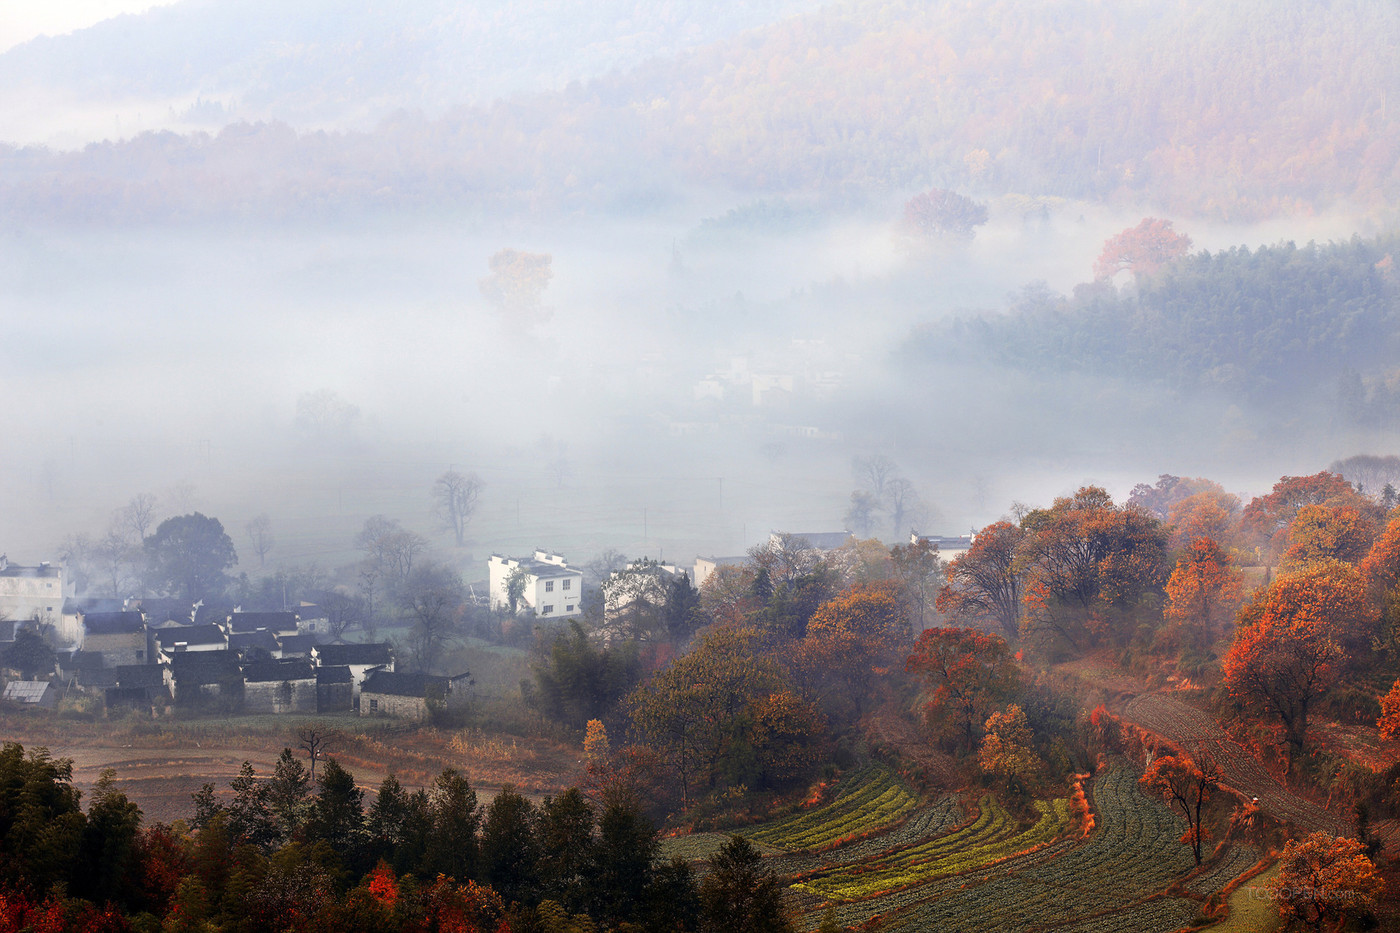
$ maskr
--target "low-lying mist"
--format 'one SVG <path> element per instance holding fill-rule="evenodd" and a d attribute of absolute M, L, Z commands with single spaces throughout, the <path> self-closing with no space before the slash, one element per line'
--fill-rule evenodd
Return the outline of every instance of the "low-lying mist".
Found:
<path fill-rule="evenodd" d="M 1063 294 L 1085 279 L 1106 237 L 1140 220 L 1062 201 L 1032 215 L 995 204 L 992 220 L 969 245 L 913 251 L 895 232 L 898 204 L 852 217 L 803 206 L 741 203 L 727 214 L 699 197 L 666 216 L 579 219 L 563 225 L 498 227 L 480 220 L 385 218 L 351 227 L 245 226 L 10 231 L 0 242 L 0 297 L 8 327 L 2 358 L 18 400 L 2 410 L 0 545 L 17 562 L 51 559 L 65 535 L 102 532 L 115 509 L 140 492 L 158 496 L 161 516 L 197 509 L 222 519 L 237 543 L 250 518 L 266 512 L 277 533 L 269 564 L 335 566 L 353 559 L 353 535 L 367 517 L 384 513 L 425 534 L 434 530 L 428 487 L 447 468 L 475 472 L 486 483 L 467 547 L 450 552 L 466 568 L 493 552 L 552 546 L 581 561 L 606 548 L 691 562 L 696 554 L 737 554 L 772 531 L 837 530 L 850 503 L 853 457 L 890 456 L 924 501 L 919 531 L 959 534 L 1002 515 L 1014 498 L 1043 502 L 1092 480 L 1120 495 L 1161 472 L 1212 476 L 1242 494 L 1263 490 L 1283 472 L 1306 473 L 1379 441 L 1316 423 L 1267 421 L 1225 399 L 1182 400 L 1151 386 L 1084 376 L 1037 380 L 964 359 L 931 377 L 899 366 L 896 350 L 914 326 L 958 312 L 1001 309 L 1032 282 Z M 506 247 L 550 256 L 551 279 L 530 312 L 492 306 L 479 287 L 490 257 Z M 1177 222 L 1199 248 L 1348 237 L 1353 221 L 1340 215 L 1247 229 Z M 894 527 L 874 530 L 892 542 L 908 533 Z"/>

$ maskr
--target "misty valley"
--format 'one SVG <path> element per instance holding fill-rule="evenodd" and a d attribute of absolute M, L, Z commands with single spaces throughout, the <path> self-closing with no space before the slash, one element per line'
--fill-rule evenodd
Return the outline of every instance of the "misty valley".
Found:
<path fill-rule="evenodd" d="M 0 437 L 0 931 L 64 933 L 797 933 L 801 931 L 1142 933 L 1400 930 L 1400 117 L 1400 8 L 1371 0 L 1079 0 L 479 1 L 418 0 L 353 9 L 319 0 L 56 0 L 6 11 L 0 30 L 0 350 L 10 385 Z"/>

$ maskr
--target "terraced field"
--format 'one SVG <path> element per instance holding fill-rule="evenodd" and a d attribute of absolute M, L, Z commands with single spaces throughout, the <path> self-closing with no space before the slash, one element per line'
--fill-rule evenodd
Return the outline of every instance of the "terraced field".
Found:
<path fill-rule="evenodd" d="M 1122 931 L 1174 929 L 1175 908 L 1158 907 L 1127 910 L 1163 891 L 1171 882 L 1193 870 L 1194 864 L 1189 848 L 1177 841 L 1184 828 L 1183 821 L 1159 802 L 1142 794 L 1132 769 L 1121 765 L 1101 771 L 1094 783 L 1095 831 L 1081 844 L 1064 850 L 1056 857 L 1009 874 L 995 871 L 967 881 L 968 887 L 927 898 L 902 910 L 883 929 L 894 931 L 958 930 L 967 933 L 1048 929 L 1091 921 L 1106 914 L 1122 915 L 1115 922 L 1085 928 Z M 1141 914 L 1160 919 L 1144 920 Z"/>
<path fill-rule="evenodd" d="M 1070 822 L 1068 800 L 1036 801 L 1041 818 L 1030 828 L 1017 832 L 1015 824 L 992 796 L 986 796 L 979 802 L 979 817 L 971 824 L 925 843 L 907 846 L 868 860 L 824 871 L 793 886 L 798 889 L 833 901 L 859 900 L 876 894 L 903 888 L 943 876 L 969 871 L 1050 842 L 1067 830 Z"/>
<path fill-rule="evenodd" d="M 917 800 L 911 789 L 890 770 L 872 766 L 859 772 L 842 784 L 835 800 L 826 806 L 745 830 L 742 834 L 751 841 L 791 851 L 815 849 L 858 835 L 874 832 L 903 819 L 917 809 Z"/>
<path fill-rule="evenodd" d="M 1124 761 L 1099 772 L 1091 790 L 1097 828 L 1086 839 L 1073 832 L 1067 800 L 1038 801 L 1039 818 L 1029 828 L 1015 823 L 992 795 L 983 796 L 970 820 L 951 797 L 918 808 L 911 793 L 890 771 L 869 768 L 844 780 L 833 803 L 805 813 L 738 831 L 764 849 L 769 867 L 788 881 L 787 906 L 801 929 L 815 929 L 829 908 L 841 926 L 863 925 L 874 918 L 880 930 L 904 933 L 944 930 L 966 933 L 1055 930 L 1061 933 L 1162 933 L 1193 925 L 1206 897 L 1255 864 L 1259 853 L 1247 848 L 1232 849 L 1187 882 L 1183 896 L 1165 896 L 1166 887 L 1191 875 L 1195 866 L 1188 847 L 1178 842 L 1184 827 L 1179 817 L 1139 789 L 1136 770 Z M 666 854 L 697 858 L 729 838 L 716 832 L 667 841 Z"/>
<path fill-rule="evenodd" d="M 1261 809 L 1283 822 L 1290 823 L 1304 831 L 1324 830 L 1334 835 L 1349 836 L 1354 833 L 1346 820 L 1293 793 L 1273 778 L 1249 752 L 1233 740 L 1207 713 L 1171 696 L 1149 694 L 1136 697 L 1127 703 L 1123 710 L 1123 718 L 1182 747 L 1196 757 L 1208 757 L 1220 764 L 1225 776 L 1225 783 L 1246 798 L 1258 798 Z"/>

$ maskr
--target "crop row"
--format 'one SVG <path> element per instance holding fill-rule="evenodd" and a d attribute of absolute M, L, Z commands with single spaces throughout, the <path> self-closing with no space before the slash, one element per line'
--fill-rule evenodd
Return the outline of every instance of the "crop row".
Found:
<path fill-rule="evenodd" d="M 1200 902 L 1188 898 L 1160 897 L 1104 914 L 1064 925 L 1040 928 L 1055 933 L 1165 933 L 1193 926 L 1203 906 Z"/>
<path fill-rule="evenodd" d="M 1183 824 L 1164 804 L 1141 793 L 1134 770 L 1120 764 L 1101 771 L 1093 786 L 1097 829 L 1083 844 L 1057 849 L 1059 856 L 1009 870 L 995 865 L 988 871 L 959 876 L 964 887 L 935 894 L 899 912 L 885 928 L 894 931 L 921 931 L 933 929 L 956 929 L 970 933 L 981 931 L 1019 930 L 1070 923 L 1127 908 L 1154 895 L 1194 867 L 1189 849 L 1178 841 Z M 918 894 L 923 888 L 911 888 L 909 894 Z"/>
<path fill-rule="evenodd" d="M 766 864 L 778 877 L 805 876 L 822 869 L 863 863 L 891 851 L 929 840 L 949 831 L 963 822 L 965 818 L 957 798 L 951 795 L 917 810 L 903 822 L 890 828 L 836 847 L 816 852 L 785 853 L 769 860 Z"/>
<path fill-rule="evenodd" d="M 871 832 L 902 819 L 916 808 L 917 802 L 910 789 L 886 768 L 870 768 L 863 771 L 844 787 L 832 803 L 812 811 L 771 822 L 746 831 L 742 834 L 753 841 L 789 850 L 816 848 L 859 833 Z"/>
<path fill-rule="evenodd" d="M 1078 839 L 1066 838 L 1052 844 L 1012 856 L 981 872 L 940 877 L 919 885 L 879 895 L 859 901 L 835 903 L 834 908 L 836 922 L 843 927 L 860 926 L 877 914 L 886 916 L 923 901 L 987 882 L 993 877 L 1006 877 L 1050 861 L 1079 844 Z M 820 922 L 829 903 L 811 894 L 790 887 L 786 889 L 788 903 L 795 914 L 801 914 L 805 925 L 812 928 Z"/>
<path fill-rule="evenodd" d="M 1192 879 L 1187 885 L 1188 890 L 1199 895 L 1206 896 L 1221 890 L 1231 881 L 1245 872 L 1258 862 L 1262 854 L 1256 849 L 1249 846 L 1233 846 L 1212 866 Z"/>
<path fill-rule="evenodd" d="M 1221 767 L 1227 784 L 1245 797 L 1258 798 L 1264 810 L 1275 817 L 1309 830 L 1324 829 L 1338 835 L 1347 833 L 1346 823 L 1321 807 L 1291 792 L 1266 771 L 1254 756 L 1232 739 L 1208 713 L 1173 697 L 1157 695 L 1143 695 L 1129 702 L 1124 711 L 1124 718 L 1181 746 L 1197 758 L 1209 758 Z"/>
<path fill-rule="evenodd" d="M 949 841 L 916 846 L 870 864 L 816 877 L 795 886 L 831 900 L 856 900 L 883 892 L 915 885 L 941 876 L 957 874 L 973 870 L 1052 841 L 1068 827 L 1070 819 L 1068 800 L 1059 799 L 1052 801 L 1035 801 L 1040 816 L 1036 823 L 1020 833 L 1008 832 L 1012 827 L 1003 819 L 998 827 L 982 836 L 969 836 L 956 843 L 951 841 L 956 834 L 950 834 Z"/>

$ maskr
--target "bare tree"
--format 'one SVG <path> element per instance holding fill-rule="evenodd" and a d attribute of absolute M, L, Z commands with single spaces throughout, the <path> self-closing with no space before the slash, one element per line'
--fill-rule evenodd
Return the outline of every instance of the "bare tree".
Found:
<path fill-rule="evenodd" d="M 127 505 L 117 512 L 117 527 L 134 538 L 137 543 L 143 542 L 155 525 L 154 516 L 158 500 L 153 494 L 143 493 L 133 497 Z"/>
<path fill-rule="evenodd" d="M 143 553 L 139 545 L 132 542 L 119 528 L 114 526 L 104 537 L 91 546 L 89 556 L 100 571 L 104 587 L 112 598 L 120 598 L 135 576 L 135 572 L 143 557 Z"/>
<path fill-rule="evenodd" d="M 344 399 L 331 389 L 322 389 L 301 394 L 297 400 L 295 422 L 297 427 L 309 437 L 320 440 L 343 438 L 350 436 L 361 414 L 358 407 Z"/>
<path fill-rule="evenodd" d="M 425 563 L 416 569 L 404 589 L 403 604 L 413 618 L 414 626 L 411 635 L 412 648 L 418 670 L 425 670 L 432 664 L 443 644 L 457 633 L 463 616 L 466 592 L 459 575 L 447 567 L 432 563 Z"/>
<path fill-rule="evenodd" d="M 247 523 L 246 529 L 254 551 L 259 557 L 260 567 L 265 566 L 265 557 L 273 547 L 275 542 L 271 532 L 271 520 L 265 513 L 257 516 Z"/>
<path fill-rule="evenodd" d="M 327 589 L 320 596 L 320 606 L 325 611 L 329 634 L 335 639 L 341 639 L 347 630 L 357 624 L 362 624 L 366 615 L 367 600 L 362 597 L 348 594 L 337 589 Z"/>
<path fill-rule="evenodd" d="M 886 501 L 892 524 L 893 537 L 897 540 L 910 534 L 913 526 L 924 523 L 928 516 L 928 510 L 911 481 L 897 476 L 886 484 Z"/>
<path fill-rule="evenodd" d="M 748 555 L 758 569 L 767 571 L 769 580 L 775 585 L 793 583 L 799 578 L 816 570 L 822 559 L 822 554 L 804 537 L 787 533 L 780 533 L 773 536 L 767 541 L 750 549 Z"/>
<path fill-rule="evenodd" d="M 464 545 L 466 529 L 475 511 L 482 484 L 475 474 L 463 474 L 450 469 L 437 479 L 432 490 L 434 512 L 440 520 L 442 528 L 453 532 L 457 546 Z"/>
<path fill-rule="evenodd" d="M 881 501 L 887 496 L 887 485 L 899 475 L 899 469 L 893 460 L 887 456 L 877 454 L 869 457 L 857 457 L 853 459 L 852 469 L 854 478 L 858 487 L 871 495 L 876 502 Z"/>
<path fill-rule="evenodd" d="M 310 780 L 314 783 L 316 763 L 329 752 L 327 745 L 340 735 L 336 730 L 312 723 L 306 723 L 298 727 L 296 735 L 299 747 L 307 752 L 310 762 Z"/>
<path fill-rule="evenodd" d="M 412 573 L 415 559 L 427 549 L 428 543 L 422 536 L 402 528 L 398 521 L 378 515 L 367 519 L 355 542 L 356 546 L 366 553 L 366 564 L 389 591 L 394 592 L 408 580 Z"/>

